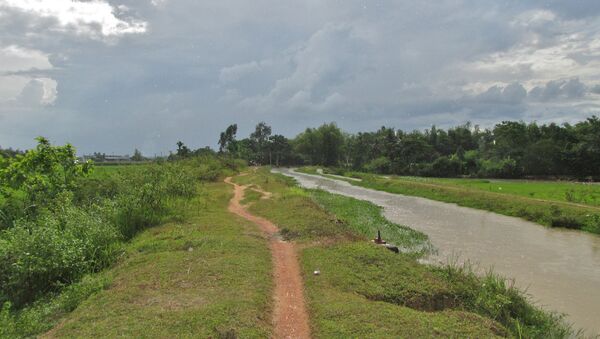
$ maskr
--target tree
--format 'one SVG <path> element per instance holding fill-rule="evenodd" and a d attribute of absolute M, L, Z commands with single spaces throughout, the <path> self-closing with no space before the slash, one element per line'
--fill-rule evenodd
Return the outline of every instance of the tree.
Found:
<path fill-rule="evenodd" d="M 144 159 L 144 158 L 141 152 L 136 148 L 132 157 L 131 158 L 132 161 L 143 161 Z"/>
<path fill-rule="evenodd" d="M 344 142 L 343 134 L 334 122 L 329 124 L 325 124 L 319 127 L 317 131 L 319 137 L 321 142 L 322 157 L 323 157 L 321 164 L 325 166 L 336 166 L 338 165 L 342 155 L 342 149 Z"/>
<path fill-rule="evenodd" d="M 311 128 L 307 128 L 304 132 L 300 133 L 293 141 L 293 146 L 295 153 L 297 153 L 300 159 L 302 159 L 303 163 L 312 165 L 321 164 L 322 155 L 320 151 L 320 139 L 316 130 Z"/>
<path fill-rule="evenodd" d="M 191 150 L 181 141 L 179 141 L 176 143 L 177 147 L 177 151 L 176 155 L 181 158 L 183 158 L 187 157 L 191 155 Z"/>
<path fill-rule="evenodd" d="M 256 126 L 254 132 L 250 135 L 250 139 L 255 143 L 257 159 L 256 159 L 259 164 L 265 164 L 268 157 L 271 164 L 268 142 L 269 144 L 269 138 L 271 135 L 272 131 L 271 127 L 264 122 L 259 122 Z"/>
<path fill-rule="evenodd" d="M 270 150 L 269 153 L 274 157 L 276 166 L 280 166 L 280 164 L 288 164 L 292 157 L 291 154 L 292 149 L 290 144 L 287 138 L 282 135 L 274 135 L 269 138 L 269 146 Z"/>
<path fill-rule="evenodd" d="M 227 127 L 225 131 L 220 134 L 219 142 L 219 153 L 223 153 L 227 152 L 230 153 L 235 154 L 237 150 L 236 148 L 236 144 L 237 124 L 232 124 Z"/>

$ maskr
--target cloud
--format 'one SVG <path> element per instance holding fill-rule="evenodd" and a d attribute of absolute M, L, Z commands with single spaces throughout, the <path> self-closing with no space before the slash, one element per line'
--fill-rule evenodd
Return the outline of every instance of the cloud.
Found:
<path fill-rule="evenodd" d="M 29 106 L 46 105 L 52 104 L 56 98 L 57 94 L 56 85 L 56 81 L 46 78 L 42 78 L 40 79 L 34 79 L 29 81 L 24 87 L 21 92 L 16 98 L 18 104 Z"/>
<path fill-rule="evenodd" d="M 67 1 L 0 0 L 0 144 L 23 148 L 37 135 L 45 135 L 58 142 L 71 141 L 83 152 L 101 151 L 131 153 L 134 146 L 149 154 L 167 152 L 178 139 L 193 147 L 215 144 L 219 131 L 231 123 L 239 123 L 239 135 L 246 135 L 260 119 L 269 122 L 278 133 L 292 136 L 306 127 L 334 121 L 349 131 L 375 129 L 385 125 L 407 130 L 464 123 L 466 119 L 487 127 L 502 119 L 575 121 L 600 110 L 600 4 L 597 0 L 565 1 L 543 1 L 446 0 L 437 2 L 384 0 L 375 2 L 271 1 L 113 0 Z"/>
<path fill-rule="evenodd" d="M 34 70 L 34 69 L 43 70 L 51 69 L 52 65 L 49 60 L 47 54 L 40 51 L 26 48 L 14 45 L 9 45 L 0 49 L 0 74 L 10 72 Z"/>
<path fill-rule="evenodd" d="M 235 65 L 227 67 L 221 69 L 219 78 L 221 82 L 226 83 L 232 83 L 237 81 L 246 76 L 250 75 L 255 74 L 261 70 L 260 64 L 255 61 L 253 61 L 243 64 Z"/>
<path fill-rule="evenodd" d="M 126 16 L 128 7 L 113 7 L 107 2 L 99 0 L 86 1 L 58 0 L 47 1 L 43 0 L 4 0 L 0 3 L 0 7 L 5 7 L 18 10 L 25 13 L 31 14 L 40 18 L 49 18 L 55 20 L 55 24 L 53 28 L 60 31 L 71 31 L 77 34 L 93 36 L 99 35 L 104 37 L 119 36 L 126 34 L 144 33 L 147 29 L 147 23 Z M 122 19 L 116 16 L 117 13 L 126 18 Z"/>
<path fill-rule="evenodd" d="M 529 95 L 533 100 L 546 101 L 564 99 L 578 99 L 583 97 L 587 91 L 587 87 L 577 78 L 573 78 L 568 80 L 553 80 L 548 82 L 543 86 L 535 86 L 529 93 Z"/>
<path fill-rule="evenodd" d="M 496 86 L 491 87 L 485 92 L 477 95 L 476 99 L 483 102 L 492 103 L 497 103 L 518 104 L 522 102 L 527 96 L 527 92 L 523 86 L 519 83 L 513 83 L 503 88 Z"/>
<path fill-rule="evenodd" d="M 347 100 L 339 91 L 339 87 L 357 77 L 369 67 L 366 54 L 362 52 L 368 48 L 369 42 L 362 37 L 356 27 L 348 25 L 340 25 L 326 24 L 304 41 L 290 46 L 274 60 L 264 60 L 259 63 L 254 61 L 244 64 L 223 68 L 220 77 L 221 81 L 234 86 L 236 81 L 245 76 L 256 74 L 266 69 L 279 75 L 264 92 L 254 96 L 243 98 L 240 103 L 244 107 L 259 110 L 275 111 L 283 108 L 291 112 L 308 111 L 320 111 L 338 108 Z M 278 68 L 284 63 L 292 66 L 282 71 L 278 72 L 273 69 Z"/>
<path fill-rule="evenodd" d="M 56 81 L 50 78 L 45 77 L 37 78 L 30 74 L 42 71 L 41 72 L 52 70 L 53 66 L 50 62 L 48 54 L 35 50 L 14 45 L 10 45 L 0 49 L 0 103 L 14 101 L 21 104 L 23 98 L 28 103 L 33 102 L 44 105 L 53 103 L 56 98 Z M 31 100 L 36 91 L 42 93 Z M 39 90 L 34 89 L 39 86 Z"/>

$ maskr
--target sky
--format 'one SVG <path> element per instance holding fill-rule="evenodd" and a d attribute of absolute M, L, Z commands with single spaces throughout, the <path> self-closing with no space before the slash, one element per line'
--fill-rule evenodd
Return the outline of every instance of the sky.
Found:
<path fill-rule="evenodd" d="M 573 123 L 600 112 L 600 0 L 541 1 L 535 0 L 445 0 L 433 1 L 271 0 L 229 0 L 209 1 L 187 0 L 0 0 L 0 147 L 29 148 L 35 145 L 35 136 L 45 136 L 56 144 L 73 143 L 81 153 L 131 154 L 136 147 L 146 155 L 167 154 L 179 139 L 192 148 L 215 146 L 220 133 L 231 123 L 238 123 L 238 137 L 246 137 L 261 120 L 273 126 L 273 132 L 291 137 L 307 128 L 334 121 L 347 132 L 374 130 L 384 125 L 408 131 L 436 126 L 444 128 L 469 122 L 488 128 L 503 120 Z"/>

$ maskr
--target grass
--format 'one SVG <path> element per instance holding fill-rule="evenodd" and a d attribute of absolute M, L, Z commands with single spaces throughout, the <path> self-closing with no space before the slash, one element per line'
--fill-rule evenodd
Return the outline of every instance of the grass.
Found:
<path fill-rule="evenodd" d="M 560 195 L 570 191 L 566 187 L 572 190 L 576 187 L 580 189 L 577 194 L 582 195 L 585 189 L 598 190 L 595 186 L 591 188 L 584 185 L 574 184 L 545 182 L 541 183 L 525 183 L 510 181 L 487 182 L 477 179 L 439 179 L 407 177 L 387 177 L 355 172 L 347 174 L 353 177 L 361 177 L 361 181 L 347 180 L 350 184 L 392 193 L 416 196 L 494 212 L 510 216 L 518 217 L 547 226 L 578 229 L 592 233 L 600 234 L 600 207 L 559 200 Z M 315 168 L 304 168 L 299 171 L 311 174 L 316 174 Z M 485 189 L 491 185 L 497 188 L 501 186 L 502 190 Z M 546 200 L 542 199 L 543 196 L 555 198 Z M 531 191 L 534 196 L 538 193 L 538 197 L 531 197 Z"/>
<path fill-rule="evenodd" d="M 353 232 L 366 238 L 374 238 L 380 229 L 387 242 L 397 245 L 406 252 L 415 254 L 419 256 L 433 251 L 433 247 L 429 242 L 427 236 L 408 227 L 393 223 L 383 217 L 381 208 L 369 202 L 355 199 L 345 199 L 338 195 L 331 194 L 322 190 L 312 190 L 309 196 L 324 209 L 335 215 L 340 219 L 344 221 L 345 226 Z"/>
<path fill-rule="evenodd" d="M 422 254 L 422 246 L 428 242 L 425 235 L 385 221 L 387 230 L 398 246 L 406 246 L 406 253 L 396 254 L 370 242 L 374 229 L 382 226 L 381 210 L 370 203 L 321 191 L 310 191 L 298 189 L 290 178 L 271 174 L 264 168 L 255 173 L 235 179 L 246 184 L 254 184 L 274 193 L 271 200 L 259 200 L 250 207 L 251 212 L 273 220 L 287 236 L 297 241 L 302 249 L 300 256 L 314 337 L 494 337 L 498 336 L 533 337 L 567 337 L 571 330 L 556 316 L 545 312 L 531 304 L 522 293 L 492 273 L 480 278 L 467 268 L 451 267 L 435 267 L 419 264 L 416 258 Z M 313 270 L 319 270 L 321 275 L 313 275 Z"/>
<path fill-rule="evenodd" d="M 397 179 L 423 182 L 453 186 L 458 186 L 485 191 L 553 201 L 573 203 L 594 206 L 600 206 L 600 185 L 591 183 L 551 181 L 506 180 L 502 180 L 450 178 L 432 178 L 410 177 L 399 177 Z"/>
<path fill-rule="evenodd" d="M 197 198 L 188 210 L 183 222 L 171 223 L 146 230 L 136 237 L 128 244 L 126 253 L 119 263 L 97 276 L 108 282 L 103 290 L 96 291 L 54 328 L 46 337 L 134 337 L 142 335 L 149 337 L 208 337 L 268 337 L 271 332 L 271 260 L 267 242 L 253 225 L 231 215 L 226 209 L 231 193 L 229 184 L 205 184 L 207 193 L 203 199 Z"/>

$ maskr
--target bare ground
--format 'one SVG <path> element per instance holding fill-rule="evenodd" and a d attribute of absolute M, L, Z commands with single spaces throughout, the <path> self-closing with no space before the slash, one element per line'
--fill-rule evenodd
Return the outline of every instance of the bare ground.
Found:
<path fill-rule="evenodd" d="M 229 211 L 254 223 L 269 237 L 274 269 L 274 280 L 275 284 L 273 321 L 275 338 L 310 338 L 310 332 L 309 319 L 303 294 L 303 284 L 295 246 L 293 243 L 284 241 L 277 237 L 278 227 L 268 220 L 251 214 L 240 202 L 244 197 L 244 193 L 247 187 L 233 183 L 230 176 L 224 180 L 234 187 L 234 194 L 229 204 Z M 250 188 L 263 194 L 263 198 L 270 198 L 270 193 L 254 188 Z"/>

